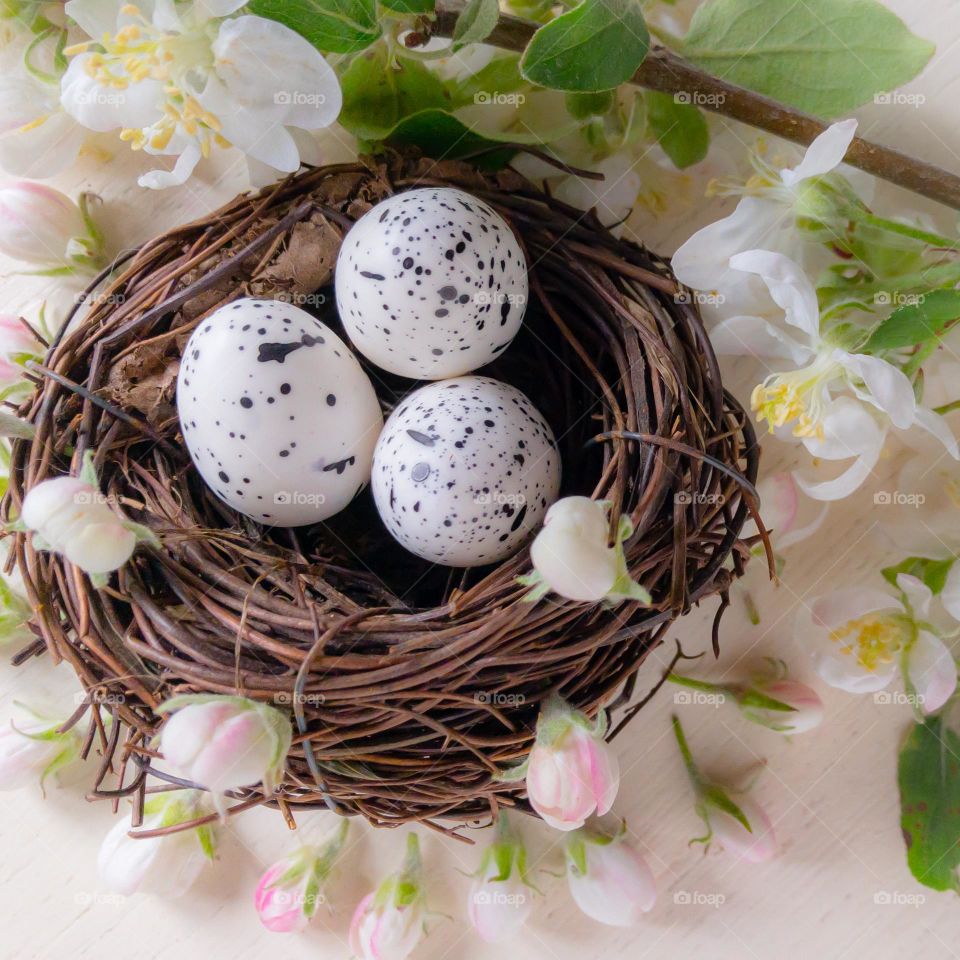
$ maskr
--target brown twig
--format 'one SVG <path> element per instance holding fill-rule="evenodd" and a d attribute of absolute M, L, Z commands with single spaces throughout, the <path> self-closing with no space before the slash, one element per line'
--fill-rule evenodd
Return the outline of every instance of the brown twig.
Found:
<path fill-rule="evenodd" d="M 664 93 L 685 95 L 706 109 L 802 145 L 807 145 L 827 128 L 828 123 L 792 107 L 707 73 L 666 48 L 657 46 L 652 48 L 633 78 L 634 84 Z M 920 195 L 960 210 L 960 177 L 934 165 L 857 136 L 852 142 L 845 157 L 845 162 L 862 170 Z M 511 51 L 522 52 L 526 47 L 539 24 L 503 14 L 494 30 L 485 42 Z M 451 38 L 461 7 L 439 4 L 431 31 L 436 36 Z"/>

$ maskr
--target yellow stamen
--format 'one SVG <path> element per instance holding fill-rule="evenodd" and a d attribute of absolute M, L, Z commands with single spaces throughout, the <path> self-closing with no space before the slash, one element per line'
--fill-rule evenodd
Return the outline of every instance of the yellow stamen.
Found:
<path fill-rule="evenodd" d="M 841 654 L 853 656 L 864 669 L 873 672 L 880 666 L 886 666 L 893 662 L 902 647 L 905 637 L 902 624 L 892 617 L 875 614 L 869 614 L 849 622 L 830 632 L 829 636 L 832 641 L 843 644 L 840 650 Z"/>

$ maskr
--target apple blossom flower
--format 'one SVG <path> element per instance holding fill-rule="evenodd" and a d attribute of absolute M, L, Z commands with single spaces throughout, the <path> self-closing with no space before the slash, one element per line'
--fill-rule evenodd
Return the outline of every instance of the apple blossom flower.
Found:
<path fill-rule="evenodd" d="M 774 670 L 768 675 L 761 675 L 748 682 L 712 682 L 670 673 L 667 678 L 672 683 L 715 696 L 722 702 L 728 700 L 736 704 L 746 719 L 780 733 L 795 734 L 809 731 L 819 725 L 823 718 L 823 703 L 815 691 L 807 685 L 785 678 L 786 668 L 784 663 L 773 661 Z"/>
<path fill-rule="evenodd" d="M 953 694 L 957 685 L 957 668 L 953 657 L 929 619 L 932 593 L 929 587 L 916 577 L 902 573 L 896 577 L 900 598 L 883 591 L 866 588 L 842 589 L 818 598 L 798 611 L 795 627 L 796 642 L 810 653 L 819 676 L 831 686 L 853 693 L 875 692 L 888 686 L 898 672 L 902 673 L 908 695 L 924 715 L 936 712 Z"/>
<path fill-rule="evenodd" d="M 277 709 L 266 704 L 238 696 L 200 694 L 177 696 L 159 706 L 159 712 L 172 712 L 161 733 L 161 751 L 172 772 L 211 791 L 217 804 L 221 804 L 223 794 L 228 791 L 261 783 L 268 793 L 272 793 L 282 776 L 292 737 L 290 720 Z"/>
<path fill-rule="evenodd" d="M 334 836 L 321 846 L 305 845 L 270 866 L 262 875 L 255 892 L 255 905 L 261 921 L 268 930 L 282 933 L 303 931 L 313 917 L 322 898 L 322 891 L 329 878 L 335 862 L 341 851 L 348 831 L 349 823 L 346 818 L 340 818 L 339 826 Z"/>
<path fill-rule="evenodd" d="M 136 829 L 132 825 L 132 815 L 117 822 L 106 835 L 99 851 L 98 870 L 102 882 L 110 891 L 126 896 L 141 892 L 167 898 L 182 896 L 194 883 L 205 865 L 214 859 L 217 845 L 217 832 L 214 825 L 206 824 L 153 837 L 136 837 L 137 833 L 167 828 L 207 816 L 210 812 L 209 802 L 199 791 L 185 790 L 165 792 L 149 795 L 144 805 L 142 825 Z"/>
<path fill-rule="evenodd" d="M 537 600 L 551 590 L 568 599 L 583 602 L 595 602 L 605 599 L 615 602 L 627 598 L 650 604 L 650 594 L 630 578 L 622 545 L 632 534 L 632 525 L 628 517 L 622 515 L 613 547 L 609 545 L 609 502 L 592 500 L 581 495 L 559 499 L 547 511 L 542 528 L 531 546 L 532 575 L 518 578 L 522 584 L 534 587 L 527 599 Z"/>
<path fill-rule="evenodd" d="M 375 891 L 364 897 L 358 905 L 352 918 L 349 936 L 351 951 L 361 960 L 406 960 L 423 936 L 424 896 L 421 859 L 416 835 L 412 833 L 407 836 L 406 856 L 400 869 L 383 880 Z"/>
<path fill-rule="evenodd" d="M 674 715 L 672 722 L 674 732 L 686 770 L 695 794 L 695 812 L 703 820 L 707 833 L 693 841 L 709 846 L 715 839 L 723 850 L 738 860 L 751 863 L 760 863 L 773 858 L 777 852 L 776 841 L 772 824 L 765 811 L 743 792 L 731 792 L 723 786 L 705 779 L 695 762 L 678 718 Z"/>
<path fill-rule="evenodd" d="M 138 542 L 158 543 L 154 534 L 147 528 L 121 517 L 113 511 L 100 491 L 91 456 L 88 451 L 79 477 L 65 476 L 43 481 L 30 489 L 24 500 L 17 528 L 33 531 L 32 543 L 36 550 L 47 550 L 62 553 L 68 561 L 88 573 L 96 587 L 106 583 L 106 575 L 128 561 Z"/>
<path fill-rule="evenodd" d="M 786 324 L 801 333 L 798 338 L 760 317 L 743 315 L 729 318 L 716 325 L 710 337 L 718 354 L 748 354 L 791 360 L 798 368 L 771 374 L 752 391 L 751 404 L 759 420 L 766 420 L 771 430 L 788 428 L 815 457 L 832 460 L 854 458 L 854 463 L 834 480 L 814 482 L 798 476 L 797 483 L 806 494 L 818 500 L 840 499 L 857 489 L 869 475 L 880 456 L 888 424 L 905 431 L 916 426 L 938 439 L 954 459 L 960 459 L 957 442 L 943 418 L 918 404 L 909 378 L 897 367 L 878 356 L 849 352 L 836 334 L 820 332 L 820 314 L 815 289 L 803 270 L 788 257 L 765 250 L 750 250 L 730 257 L 730 268 L 760 277 L 783 314 Z M 872 410 L 882 415 L 879 423 Z"/>
<path fill-rule="evenodd" d="M 48 268 L 43 272 L 54 274 L 72 273 L 82 269 L 98 268 L 102 261 L 102 239 L 89 213 L 87 195 L 82 195 L 79 205 L 62 193 L 48 186 L 27 181 L 18 181 L 0 189 L 0 253 L 15 259 Z"/>
<path fill-rule="evenodd" d="M 501 812 L 498 822 L 496 838 L 485 850 L 469 891 L 467 909 L 471 924 L 483 940 L 493 943 L 506 941 L 516 934 L 525 923 L 532 909 L 532 886 L 526 876 L 526 847 L 510 828 L 505 814 Z"/>
<path fill-rule="evenodd" d="M 591 918 L 605 925 L 627 927 L 635 924 L 655 905 L 656 889 L 652 872 L 644 859 L 625 838 L 626 826 L 612 833 L 595 826 L 582 828 L 569 835 L 564 844 L 568 884 L 572 897 L 581 911 Z"/>
<path fill-rule="evenodd" d="M 765 299 L 752 276 L 731 268 L 730 259 L 740 252 L 761 248 L 799 257 L 802 240 L 796 229 L 797 216 L 828 222 L 840 217 L 840 209 L 857 200 L 841 178 L 831 175 L 841 163 L 855 135 L 857 120 L 844 120 L 830 126 L 809 145 L 802 160 L 793 168 L 777 169 L 758 155 L 751 156 L 756 174 L 742 187 L 730 188 L 730 192 L 744 194 L 732 214 L 695 232 L 677 251 L 672 259 L 672 269 L 681 282 L 696 290 L 720 292 L 731 307 L 750 305 L 752 310 Z"/>
<path fill-rule="evenodd" d="M 619 766 L 616 755 L 603 738 L 606 728 L 606 714 L 601 710 L 595 723 L 558 697 L 553 695 L 542 707 L 537 723 L 535 743 L 526 761 L 514 768 L 501 772 L 500 779 L 508 782 L 525 778 L 528 798 L 532 807 L 551 827 L 566 831 L 577 829 L 593 814 L 602 815 L 610 810 L 619 787 Z"/>
<path fill-rule="evenodd" d="M 47 777 L 77 760 L 80 753 L 81 737 L 75 729 L 60 732 L 63 721 L 46 718 L 21 704 L 22 719 L 10 720 L 8 724 L 0 727 L 0 791 L 16 790 L 37 783 L 42 786 Z"/>
<path fill-rule="evenodd" d="M 114 0 L 69 0 L 66 11 L 93 39 L 92 43 L 75 45 L 67 50 L 74 55 L 62 80 L 62 100 L 65 110 L 86 128 L 99 131 L 121 129 L 121 138 L 147 153 L 177 157 L 173 171 L 155 170 L 139 178 L 141 186 L 160 188 L 185 183 L 202 155 L 206 157 L 214 146 L 236 146 L 252 160 L 283 173 L 296 172 L 301 162 L 294 132 L 327 127 L 339 114 L 342 98 L 336 75 L 315 47 L 294 31 L 276 21 L 250 15 L 231 17 L 243 7 L 246 0 L 200 0 L 177 4 L 156 2 L 149 17 L 135 5 Z"/>

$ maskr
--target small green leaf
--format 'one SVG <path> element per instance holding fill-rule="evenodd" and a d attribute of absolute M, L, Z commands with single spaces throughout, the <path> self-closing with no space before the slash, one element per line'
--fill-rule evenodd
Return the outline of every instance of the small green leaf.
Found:
<path fill-rule="evenodd" d="M 942 717 L 934 716 L 914 726 L 899 755 L 898 774 L 901 809 L 901 828 L 907 849 L 907 863 L 914 877 L 921 883 L 936 890 L 960 891 L 957 870 L 960 865 L 960 737 L 946 726 Z"/>
<path fill-rule="evenodd" d="M 457 20 L 453 35 L 453 50 L 456 51 L 469 44 L 482 42 L 488 37 L 498 22 L 499 16 L 499 5 L 498 0 L 469 0 Z"/>
<path fill-rule="evenodd" d="M 917 303 L 908 303 L 897 308 L 874 329 L 862 350 L 871 353 L 914 345 L 941 337 L 950 323 L 960 317 L 960 289 L 939 289 L 924 295 L 917 295 Z"/>
<path fill-rule="evenodd" d="M 566 94 L 565 103 L 568 112 L 577 119 L 587 119 L 594 116 L 601 116 L 609 112 L 615 103 L 615 92 L 610 90 L 593 93 L 584 93 L 570 92 Z"/>
<path fill-rule="evenodd" d="M 647 90 L 647 116 L 652 131 L 661 147 L 679 169 L 683 169 L 705 159 L 709 146 L 709 132 L 706 121 L 698 108 L 688 103 L 679 102 L 673 95 Z"/>
<path fill-rule="evenodd" d="M 320 50 L 325 52 L 350 53 L 364 49 L 376 41 L 381 35 L 377 17 L 375 0 L 250 0 L 248 8 L 252 13 L 278 22 L 297 32 Z"/>
<path fill-rule="evenodd" d="M 521 62 L 521 72 L 526 79 L 545 87 L 566 91 L 595 92 L 612 89 L 630 80 L 646 56 L 649 45 L 649 37 L 639 0 L 584 0 L 580 4 L 537 30 L 524 52 Z"/>
<path fill-rule="evenodd" d="M 383 138 L 384 142 L 394 145 L 415 145 L 427 156 L 439 159 L 454 159 L 472 155 L 474 164 L 481 169 L 497 169 L 505 165 L 516 152 L 513 146 L 500 146 L 499 142 L 476 133 L 451 114 L 439 109 L 428 109 L 405 117 Z"/>
<path fill-rule="evenodd" d="M 764 94 L 811 113 L 828 118 L 840 116 L 908 82 L 922 70 L 934 52 L 933 44 L 912 34 L 902 21 L 878 0 L 708 0 L 697 8 L 679 51 L 694 64 L 723 79 Z"/>
<path fill-rule="evenodd" d="M 519 71 L 519 55 L 510 53 L 504 56 L 497 56 L 481 69 L 464 77 L 449 87 L 453 108 L 488 102 L 496 95 L 509 94 L 527 85 Z"/>
<path fill-rule="evenodd" d="M 406 117 L 419 111 L 434 108 L 443 109 L 449 106 L 449 99 L 441 82 L 434 73 L 415 60 L 405 59 L 398 66 L 391 64 L 385 45 L 379 45 L 356 56 L 341 78 L 344 104 L 338 121 L 349 131 L 359 138 L 368 141 L 381 141 Z"/>
<path fill-rule="evenodd" d="M 944 586 L 947 575 L 954 562 L 953 558 L 942 560 L 933 560 L 916 557 L 909 557 L 897 565 L 881 569 L 882 576 L 893 586 L 897 586 L 897 576 L 901 574 L 908 574 L 921 580 L 931 591 L 935 595 L 940 593 Z"/>

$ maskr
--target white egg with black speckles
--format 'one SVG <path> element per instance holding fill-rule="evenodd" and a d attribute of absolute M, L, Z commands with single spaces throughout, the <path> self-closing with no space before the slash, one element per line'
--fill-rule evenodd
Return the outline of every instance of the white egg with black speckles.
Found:
<path fill-rule="evenodd" d="M 469 376 L 429 384 L 406 397 L 388 419 L 376 447 L 371 484 L 378 511 L 391 534 L 409 551 L 425 559 L 448 566 L 471 567 L 497 562 L 513 554 L 539 527 L 546 511 L 559 494 L 560 458 L 552 430 L 527 397 L 514 387 L 486 377 Z"/>
<path fill-rule="evenodd" d="M 373 385 L 348 347 L 328 327 L 297 306 L 274 300 L 240 299 L 220 308 L 198 325 L 185 346 L 177 383 L 177 406 L 184 439 L 196 467 L 211 490 L 230 507 L 265 524 L 292 527 L 318 522 L 338 512 L 369 482 L 373 451 L 384 421 Z"/>
<path fill-rule="evenodd" d="M 527 268 L 524 254 L 509 225 L 488 204 L 467 193 L 451 188 L 424 188 L 401 193 L 379 203 L 358 220 L 343 240 L 336 267 L 336 297 L 341 320 L 355 347 L 382 369 L 410 378 L 436 380 L 464 374 L 490 363 L 511 343 L 520 328 L 528 296 Z"/>

